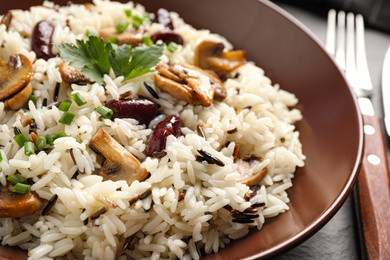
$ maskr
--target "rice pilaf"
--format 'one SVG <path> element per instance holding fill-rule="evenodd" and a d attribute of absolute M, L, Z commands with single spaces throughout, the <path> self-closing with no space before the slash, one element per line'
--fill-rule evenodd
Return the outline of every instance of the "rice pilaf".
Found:
<path fill-rule="evenodd" d="M 295 123 L 303 118 L 300 111 L 294 107 L 298 102 L 297 98 L 271 82 L 262 69 L 248 60 L 221 77 L 226 94 L 223 100 L 214 100 L 207 106 L 195 102 L 191 104 L 162 90 L 156 83 L 156 74 L 161 73 L 154 65 L 150 71 L 130 79 L 116 74 L 113 68 L 101 77 L 101 81 L 66 83 L 59 69 L 64 60 L 57 52 L 66 43 L 76 44 L 76 40 L 86 41 L 104 28 L 113 28 L 124 20 L 134 22 L 140 17 L 146 17 L 147 11 L 141 5 L 95 0 L 93 4 L 60 6 L 48 1 L 27 11 L 13 9 L 10 25 L 0 24 L 0 58 L 7 63 L 12 55 L 23 55 L 32 63 L 32 73 L 29 82 L 32 86 L 32 98 L 21 108 L 10 110 L 6 101 L 0 102 L 0 147 L 1 159 L 0 185 L 9 186 L 8 177 L 19 174 L 25 178 L 30 192 L 38 195 L 44 205 L 34 213 L 26 216 L 0 218 L 0 237 L 2 245 L 16 245 L 28 251 L 29 259 L 45 259 L 72 256 L 78 259 L 199 259 L 202 254 L 211 254 L 228 245 L 230 241 L 246 236 L 251 228 L 261 229 L 267 219 L 289 210 L 287 189 L 291 187 L 296 168 L 304 165 L 304 156 Z M 223 43 L 224 51 L 232 51 L 233 47 L 226 39 L 206 29 L 197 30 L 183 21 L 177 13 L 169 12 L 174 32 L 184 41 L 170 49 L 159 40 L 151 46 L 164 46 L 157 67 L 167 68 L 173 64 L 194 64 L 197 47 L 204 41 Z M 98 151 L 91 144 L 99 131 L 113 138 L 133 159 L 146 177 L 133 181 L 104 179 L 119 169 L 114 167 L 104 176 L 95 173 L 105 171 L 103 151 Z M 134 99 L 146 99 L 157 105 L 157 115 L 143 125 L 133 118 L 106 118 L 96 109 L 106 106 L 109 100 Z M 41 20 L 53 24 L 51 58 L 39 58 L 31 46 L 34 29 Z M 180 134 L 165 135 L 164 149 L 150 152 L 150 139 L 159 123 L 172 117 L 181 119 Z M 33 152 L 27 155 L 24 146 L 19 146 L 14 137 L 23 133 L 31 141 L 34 137 L 53 137 L 52 143 L 40 149 L 35 145 Z M 153 21 L 153 13 L 148 21 L 141 22 L 135 30 L 142 30 L 144 39 L 139 46 L 150 45 L 146 41 L 158 32 L 166 30 L 165 25 Z M 263 175 L 257 184 L 240 182 L 242 175 L 241 163 L 253 172 L 262 172 Z M 71 106 L 65 111 L 59 108 L 59 101 L 70 100 Z M 70 121 L 59 123 L 66 112 L 75 116 Z M 77 94 L 85 103 L 79 106 L 73 98 Z"/>

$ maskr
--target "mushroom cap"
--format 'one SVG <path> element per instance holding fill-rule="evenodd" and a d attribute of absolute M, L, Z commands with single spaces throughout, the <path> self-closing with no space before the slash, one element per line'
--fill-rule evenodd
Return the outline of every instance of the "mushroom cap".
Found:
<path fill-rule="evenodd" d="M 130 185 L 135 180 L 141 181 L 145 180 L 148 175 L 148 171 L 142 167 L 140 162 L 126 149 L 113 138 L 109 135 L 107 131 L 102 128 L 100 128 L 94 135 L 91 139 L 90 144 L 100 152 L 105 158 L 105 160 L 102 167 L 98 173 L 98 175 L 102 176 L 104 181 L 110 180 L 115 181 L 124 180 Z"/>
<path fill-rule="evenodd" d="M 209 66 L 207 60 L 208 57 L 217 56 L 219 56 L 222 52 L 225 47 L 223 43 L 210 40 L 205 40 L 198 44 L 198 45 L 195 50 L 194 57 L 194 65 L 204 69 L 209 69 Z"/>
<path fill-rule="evenodd" d="M 4 108 L 7 110 L 17 110 L 21 108 L 26 104 L 30 97 L 32 93 L 33 88 L 31 83 L 28 83 L 23 89 L 16 94 L 9 98 L 4 102 Z"/>
<path fill-rule="evenodd" d="M 228 52 L 223 52 L 217 57 L 218 56 L 209 57 L 206 59 L 208 66 L 208 68 L 214 71 L 219 75 L 230 72 L 246 63 L 246 55 L 245 51 L 241 50 L 237 50 Z"/>
<path fill-rule="evenodd" d="M 239 159 L 236 163 L 238 165 L 237 170 L 241 175 L 239 179 L 236 180 L 237 182 L 245 184 L 248 186 L 256 185 L 257 184 L 266 176 L 267 172 L 267 168 L 259 168 L 260 165 L 263 160 L 258 156 L 250 154 L 252 155 L 246 155 L 243 159 Z"/>
<path fill-rule="evenodd" d="M 142 31 L 136 30 L 125 30 L 124 32 L 118 33 L 114 27 L 107 27 L 99 30 L 99 38 L 103 38 L 104 41 L 107 42 L 112 38 L 116 38 L 117 40 L 116 44 L 120 45 L 127 44 L 133 46 L 131 47 L 135 47 L 142 43 L 143 34 Z"/>
<path fill-rule="evenodd" d="M 1 100 L 13 95 L 25 87 L 30 80 L 32 76 L 33 69 L 32 64 L 29 59 L 25 56 L 21 54 L 17 55 L 10 55 L 8 63 L 7 63 L 0 59 L 0 100 Z"/>
<path fill-rule="evenodd" d="M 210 106 L 214 98 L 221 100 L 226 96 L 226 90 L 219 78 L 213 73 L 192 65 L 184 63 L 174 63 L 170 66 L 160 65 L 155 68 L 161 73 L 155 75 L 156 85 L 163 91 L 167 92 L 171 95 L 188 103 L 197 105 L 198 104 L 205 106 Z"/>
<path fill-rule="evenodd" d="M 241 50 L 231 51 L 224 51 L 225 47 L 223 43 L 210 40 L 204 40 L 196 47 L 194 55 L 194 64 L 199 67 L 203 69 L 208 69 L 212 70 L 216 73 L 221 77 L 223 77 L 228 73 L 241 66 L 246 63 L 246 55 L 245 51 Z"/>
<path fill-rule="evenodd" d="M 21 217 L 30 215 L 40 210 L 43 206 L 42 200 L 34 191 L 28 190 L 26 194 L 19 194 L 11 191 L 11 184 L 10 183 L 6 186 L 0 185 L 0 217 Z"/>
<path fill-rule="evenodd" d="M 62 80 L 70 84 L 75 83 L 93 83 L 87 78 L 86 78 L 84 74 L 82 74 L 81 70 L 77 68 L 69 66 L 69 62 L 62 62 L 59 66 L 59 71 L 61 75 Z"/>

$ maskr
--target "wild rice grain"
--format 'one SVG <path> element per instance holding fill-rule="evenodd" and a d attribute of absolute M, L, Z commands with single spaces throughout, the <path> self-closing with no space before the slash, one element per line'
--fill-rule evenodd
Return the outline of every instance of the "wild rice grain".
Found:
<path fill-rule="evenodd" d="M 143 200 L 150 196 L 152 193 L 152 191 L 151 190 L 147 190 L 141 194 L 139 198 L 141 200 Z"/>
<path fill-rule="evenodd" d="M 219 159 L 207 152 L 203 150 L 197 150 L 207 162 L 214 164 L 215 164 L 222 167 L 226 165 Z"/>
<path fill-rule="evenodd" d="M 198 124 L 197 127 L 197 131 L 198 135 L 202 137 L 206 140 L 206 137 L 202 126 Z"/>
<path fill-rule="evenodd" d="M 149 83 L 145 82 L 143 83 L 146 88 L 149 92 L 154 98 L 159 99 L 159 97 L 157 93 L 155 91 L 151 86 Z"/>
<path fill-rule="evenodd" d="M 167 155 L 167 153 L 164 149 L 164 151 L 157 152 L 153 152 L 153 157 L 159 159 L 160 159 Z"/>
<path fill-rule="evenodd" d="M 255 203 L 250 206 L 253 208 L 264 207 L 265 206 L 265 202 L 257 202 L 259 203 Z"/>
<path fill-rule="evenodd" d="M 55 204 L 58 198 L 58 195 L 56 194 L 54 194 L 50 200 L 48 202 L 42 211 L 41 215 L 43 216 L 46 215 Z"/>
<path fill-rule="evenodd" d="M 100 217 L 100 216 L 108 211 L 108 207 L 106 206 L 104 206 L 90 216 L 90 220 L 94 220 Z"/>
<path fill-rule="evenodd" d="M 134 234 L 133 236 L 131 236 L 127 238 L 126 239 L 123 245 L 122 250 L 122 251 L 131 250 L 131 251 L 135 249 L 135 243 L 134 245 L 135 238 Z"/>
<path fill-rule="evenodd" d="M 237 218 L 243 219 L 247 219 L 258 218 L 259 216 L 259 214 L 258 213 L 244 212 L 236 212 L 238 213 L 233 213 L 231 214 L 233 218 L 239 219 Z"/>
<path fill-rule="evenodd" d="M 130 206 L 137 202 L 140 198 L 140 195 L 137 196 L 133 198 L 129 201 Z"/>
<path fill-rule="evenodd" d="M 237 133 L 238 129 L 236 128 L 232 129 L 227 131 L 228 134 L 232 134 Z"/>
<path fill-rule="evenodd" d="M 239 144 L 235 144 L 233 155 L 233 157 L 235 160 L 238 156 L 239 148 Z"/>
<path fill-rule="evenodd" d="M 53 96 L 53 101 L 55 101 L 55 103 L 58 99 L 60 88 L 61 84 L 58 82 L 57 81 L 55 88 Z"/>
<path fill-rule="evenodd" d="M 238 223 L 243 223 L 241 224 L 250 223 L 254 223 L 254 220 L 250 219 L 240 218 L 236 218 L 231 220 L 233 221 L 231 222 Z"/>
<path fill-rule="evenodd" d="M 14 132 L 15 137 L 16 136 L 20 134 L 21 134 L 21 132 L 19 128 L 15 127 L 13 128 Z"/>

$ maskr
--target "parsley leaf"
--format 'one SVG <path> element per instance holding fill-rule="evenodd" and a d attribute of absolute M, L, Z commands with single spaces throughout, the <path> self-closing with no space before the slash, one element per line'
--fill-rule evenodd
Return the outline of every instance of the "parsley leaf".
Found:
<path fill-rule="evenodd" d="M 117 48 L 111 52 L 109 54 L 109 60 L 115 75 L 118 77 L 123 75 L 128 75 L 131 73 L 131 69 L 132 69 L 129 62 L 132 54 L 131 47 L 130 45 L 122 45 Z"/>
<path fill-rule="evenodd" d="M 117 77 L 122 75 L 125 77 L 124 81 L 140 76 L 149 72 L 151 72 L 151 68 L 157 65 L 164 49 L 164 45 L 155 45 L 143 47 L 139 47 L 132 49 L 127 45 L 122 45 L 112 52 L 110 54 L 110 61 L 115 74 Z"/>
<path fill-rule="evenodd" d="M 56 45 L 59 51 L 61 58 L 65 61 L 69 62 L 70 66 L 80 69 L 83 74 L 89 79 L 99 83 L 104 84 L 103 78 L 104 74 L 108 74 L 111 66 L 109 62 L 108 53 L 113 49 L 111 43 L 105 44 L 104 40 L 102 39 L 99 40 L 97 36 L 89 35 L 89 40 L 85 42 L 86 41 L 81 40 L 77 40 L 75 45 L 71 43 L 66 43 L 60 46 Z"/>
<path fill-rule="evenodd" d="M 151 68 L 157 65 L 164 50 L 164 45 L 155 45 L 143 47 L 139 47 L 132 49 L 130 45 L 124 45 L 118 46 L 110 42 L 105 43 L 103 39 L 99 39 L 97 36 L 89 35 L 89 39 L 87 41 L 79 40 L 76 41 L 76 45 L 70 43 L 66 43 L 62 45 L 56 45 L 63 60 L 69 62 L 70 66 L 80 69 L 83 74 L 89 79 L 100 84 L 104 84 L 103 78 L 105 74 L 109 74 L 111 68 L 113 69 L 114 73 L 117 77 L 124 76 L 124 81 L 137 77 L 152 71 Z"/>

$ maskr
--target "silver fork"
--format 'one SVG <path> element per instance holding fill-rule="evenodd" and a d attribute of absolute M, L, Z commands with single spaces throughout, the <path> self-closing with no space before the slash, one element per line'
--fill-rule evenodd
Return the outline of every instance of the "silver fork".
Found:
<path fill-rule="evenodd" d="M 363 17 L 341 11 L 336 14 L 336 10 L 330 10 L 328 16 L 328 23 L 326 43 L 326 47 L 329 53 L 335 57 L 336 62 L 345 73 L 346 77 L 356 94 L 363 119 L 364 141 L 364 151 L 362 164 L 357 183 L 357 191 L 354 192 L 356 205 L 359 212 L 358 216 L 361 229 L 361 243 L 364 256 L 370 259 L 385 259 L 390 256 L 390 201 L 389 172 L 385 144 L 380 119 L 375 115 L 372 103 L 370 99 L 373 87 L 368 69 L 366 54 L 365 50 L 364 27 Z"/>

